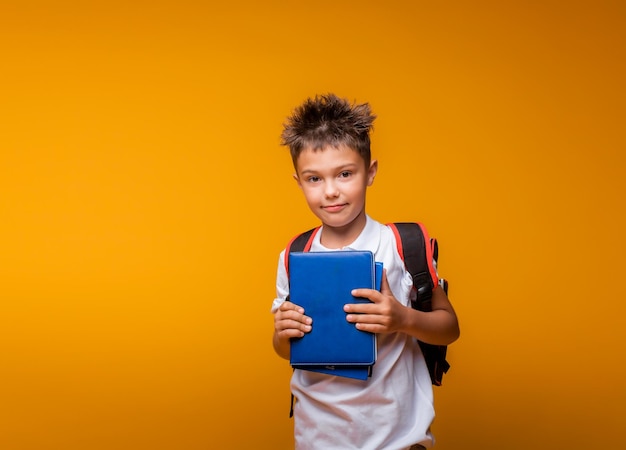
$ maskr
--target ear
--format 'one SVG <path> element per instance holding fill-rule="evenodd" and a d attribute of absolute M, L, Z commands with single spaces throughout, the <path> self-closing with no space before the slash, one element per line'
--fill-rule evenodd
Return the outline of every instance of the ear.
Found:
<path fill-rule="evenodd" d="M 298 186 L 298 187 L 302 188 L 302 185 L 298 176 L 297 173 L 295 173 L 292 175 Z"/>
<path fill-rule="evenodd" d="M 371 186 L 373 184 L 375 176 L 376 176 L 378 168 L 378 164 L 377 160 L 373 160 L 372 162 L 371 160 L 370 166 L 367 173 L 367 186 Z"/>

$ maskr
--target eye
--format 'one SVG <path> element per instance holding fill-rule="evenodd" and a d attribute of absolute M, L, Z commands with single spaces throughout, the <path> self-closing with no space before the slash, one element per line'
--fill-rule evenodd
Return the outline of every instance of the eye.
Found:
<path fill-rule="evenodd" d="M 307 178 L 307 181 L 311 183 L 315 183 L 320 181 L 320 178 L 316 176 L 311 176 Z"/>
<path fill-rule="evenodd" d="M 343 171 L 339 174 L 339 178 L 347 178 L 351 176 L 353 174 L 349 171 Z"/>

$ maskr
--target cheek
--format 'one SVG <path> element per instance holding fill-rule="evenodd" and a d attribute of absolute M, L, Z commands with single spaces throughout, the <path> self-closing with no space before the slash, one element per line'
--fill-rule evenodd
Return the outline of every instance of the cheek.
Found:
<path fill-rule="evenodd" d="M 350 186 L 346 193 L 348 195 L 354 200 L 358 200 L 364 198 L 365 193 L 366 189 L 366 185 L 365 185 L 361 183 L 354 183 L 354 184 Z"/>
<path fill-rule="evenodd" d="M 302 187 L 302 191 L 304 195 L 306 200 L 308 204 L 314 203 L 317 201 L 318 195 L 316 195 L 316 191 L 310 187 L 306 188 L 307 187 Z"/>

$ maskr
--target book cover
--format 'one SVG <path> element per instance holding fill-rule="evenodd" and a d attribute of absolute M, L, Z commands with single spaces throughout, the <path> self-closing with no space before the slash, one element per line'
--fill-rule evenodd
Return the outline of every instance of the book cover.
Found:
<path fill-rule="evenodd" d="M 312 331 L 301 338 L 293 339 L 291 343 L 291 363 L 293 367 L 341 375 L 341 369 L 345 369 L 345 375 L 354 378 L 366 378 L 376 359 L 376 335 L 358 330 L 354 324 L 347 322 L 343 304 L 370 301 L 353 297 L 351 291 L 356 288 L 378 288 L 383 268 L 375 266 L 372 253 L 367 251 L 337 251 L 335 252 L 314 252 L 292 253 L 289 260 L 290 272 L 290 301 L 305 308 L 305 313 L 313 319 Z"/>

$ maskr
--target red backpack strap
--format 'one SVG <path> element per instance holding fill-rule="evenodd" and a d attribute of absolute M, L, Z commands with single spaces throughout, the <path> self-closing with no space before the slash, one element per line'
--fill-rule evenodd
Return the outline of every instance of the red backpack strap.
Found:
<path fill-rule="evenodd" d="M 316 227 L 298 235 L 292 238 L 286 247 L 284 257 L 284 264 L 288 275 L 289 273 L 289 254 L 292 252 L 309 252 L 314 238 L 317 233 L 321 227 Z"/>
<path fill-rule="evenodd" d="M 428 309 L 433 289 L 438 285 L 438 278 L 434 263 L 437 257 L 437 245 L 436 240 L 430 238 L 424 225 L 420 223 L 410 222 L 404 222 L 402 223 L 391 223 L 387 224 L 395 236 L 398 253 L 403 260 L 408 271 L 412 275 L 415 289 L 418 291 L 418 299 L 424 303 L 424 308 Z"/>
<path fill-rule="evenodd" d="M 418 223 L 422 233 L 424 241 L 426 245 L 426 254 L 428 265 L 429 273 L 432 281 L 434 285 L 433 290 L 438 284 L 438 276 L 437 271 L 435 265 L 438 259 L 438 245 L 436 239 L 430 238 L 427 231 L 425 226 L 421 223 Z"/>
<path fill-rule="evenodd" d="M 421 311 L 432 311 L 432 292 L 439 283 L 438 277 L 434 265 L 438 257 L 437 241 L 430 238 L 424 226 L 419 223 L 392 223 L 388 225 L 395 235 L 398 252 L 405 264 L 406 269 L 412 275 L 414 287 L 417 291 L 417 298 L 412 306 Z M 418 341 L 429 371 L 432 383 L 437 386 L 441 385 L 443 374 L 447 372 L 450 366 L 446 359 L 447 346 L 427 344 L 422 341 Z M 444 281 L 443 287 L 447 292 L 447 286 Z"/>

